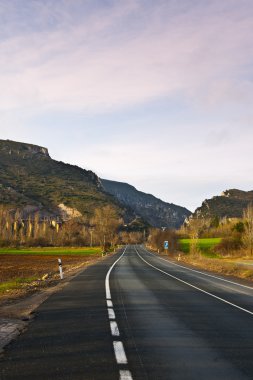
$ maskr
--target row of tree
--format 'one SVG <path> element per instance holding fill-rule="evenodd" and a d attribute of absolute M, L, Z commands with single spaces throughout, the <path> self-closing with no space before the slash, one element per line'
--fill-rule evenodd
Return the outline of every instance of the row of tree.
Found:
<path fill-rule="evenodd" d="M 41 218 L 38 213 L 23 219 L 18 209 L 15 213 L 2 206 L 0 209 L 0 245 L 3 246 L 100 246 L 107 249 L 118 244 L 134 244 L 143 242 L 143 234 L 139 232 L 127 232 L 122 229 L 123 221 L 117 214 L 114 208 L 110 206 L 106 206 L 95 210 L 93 217 L 88 221 L 82 217 L 74 218 L 64 222 L 51 218 Z"/>

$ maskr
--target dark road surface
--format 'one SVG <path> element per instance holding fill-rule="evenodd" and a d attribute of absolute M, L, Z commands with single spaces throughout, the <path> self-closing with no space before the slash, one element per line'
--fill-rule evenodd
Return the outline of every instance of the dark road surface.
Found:
<path fill-rule="evenodd" d="M 61 291 L 53 295 L 37 309 L 35 318 L 25 333 L 8 346 L 0 362 L 0 380 L 85 379 L 91 380 L 104 379 L 114 380 L 149 379 L 183 380 L 210 379 L 234 380 L 253 379 L 253 289 L 221 278 L 194 271 L 164 260 L 150 253 L 140 246 L 129 246 L 118 254 L 89 267 L 76 277 Z"/>

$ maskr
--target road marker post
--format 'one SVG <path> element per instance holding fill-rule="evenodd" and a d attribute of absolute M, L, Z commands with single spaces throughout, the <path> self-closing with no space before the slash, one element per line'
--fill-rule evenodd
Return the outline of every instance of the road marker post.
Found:
<path fill-rule="evenodd" d="M 62 281 L 63 277 L 62 262 L 62 261 L 59 257 L 58 262 L 59 268 L 60 278 Z"/>

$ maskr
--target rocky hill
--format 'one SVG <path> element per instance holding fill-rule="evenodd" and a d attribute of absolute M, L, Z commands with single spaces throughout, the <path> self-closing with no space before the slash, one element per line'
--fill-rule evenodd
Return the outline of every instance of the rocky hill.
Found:
<path fill-rule="evenodd" d="M 38 211 L 42 215 L 52 215 L 61 217 L 68 215 L 72 212 L 74 216 L 82 214 L 89 218 L 92 214 L 95 208 L 109 204 L 114 206 L 120 215 L 124 214 L 124 210 L 118 204 L 113 197 L 105 193 L 96 174 L 91 171 L 51 159 L 46 148 L 30 144 L 21 143 L 7 140 L 0 140 L 0 203 L 10 208 L 17 208 L 22 209 L 24 216 Z"/>
<path fill-rule="evenodd" d="M 244 191 L 236 189 L 225 190 L 220 196 L 214 196 L 213 198 L 205 200 L 202 204 L 201 207 L 197 208 L 193 214 L 193 216 L 202 217 L 213 217 L 217 216 L 221 218 L 224 217 L 233 218 L 237 218 L 242 217 L 243 211 L 251 201 L 253 204 L 253 191 Z"/>
<path fill-rule="evenodd" d="M 119 182 L 102 179 L 100 180 L 105 190 L 116 198 L 122 205 L 130 207 L 135 212 L 136 216 L 140 216 L 152 226 L 157 227 L 163 227 L 176 228 L 183 224 L 184 220 L 192 213 L 185 208 L 171 203 L 167 203 L 149 194 L 139 191 L 134 187 L 126 183 Z"/>
<path fill-rule="evenodd" d="M 0 140 L 0 206 L 4 205 L 15 212 L 18 208 L 23 218 L 38 212 L 40 216 L 57 217 L 64 220 L 77 216 L 83 215 L 90 219 L 95 209 L 107 205 L 111 205 L 116 209 L 119 216 L 123 218 L 128 230 L 141 230 L 150 226 L 163 227 L 179 227 L 190 213 L 187 209 L 164 202 L 151 195 L 140 192 L 130 185 L 112 181 L 100 180 L 96 174 L 91 171 L 72 165 L 57 161 L 51 158 L 47 149 L 36 145 L 28 144 L 7 140 Z"/>

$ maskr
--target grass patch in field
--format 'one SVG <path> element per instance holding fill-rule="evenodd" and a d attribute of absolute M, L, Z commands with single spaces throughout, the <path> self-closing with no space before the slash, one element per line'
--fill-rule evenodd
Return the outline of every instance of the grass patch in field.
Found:
<path fill-rule="evenodd" d="M 215 258 L 219 256 L 215 254 L 215 253 L 211 251 L 211 248 L 220 243 L 221 239 L 222 238 L 201 238 L 203 239 L 198 239 L 197 247 L 201 252 L 203 256 L 210 258 Z M 190 252 L 190 249 L 191 239 L 181 239 L 179 240 L 180 248 L 183 252 L 188 253 Z"/>
<path fill-rule="evenodd" d="M 28 278 L 17 278 L 13 279 L 10 281 L 4 282 L 0 284 L 0 293 L 2 293 L 6 291 L 20 288 L 24 284 L 28 284 L 36 280 L 38 278 L 34 277 L 30 277 Z"/>
<path fill-rule="evenodd" d="M 102 251 L 100 247 L 87 247 L 77 248 L 55 247 L 44 247 L 42 248 L 23 248 L 19 249 L 7 248 L 0 248 L 0 256 L 1 254 L 22 255 L 50 255 L 50 256 L 54 255 L 58 256 L 59 254 L 64 256 L 65 255 L 76 255 L 80 256 L 85 255 L 102 254 Z"/>

